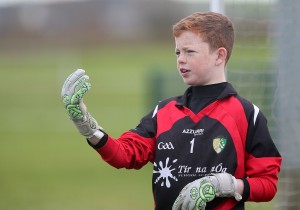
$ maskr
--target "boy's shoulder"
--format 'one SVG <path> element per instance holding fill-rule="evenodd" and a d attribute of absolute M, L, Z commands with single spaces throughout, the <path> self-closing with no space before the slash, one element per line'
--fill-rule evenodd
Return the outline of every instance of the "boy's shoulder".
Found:
<path fill-rule="evenodd" d="M 250 100 L 243 97 L 239 95 L 234 96 L 237 98 L 242 105 L 244 107 L 245 111 L 250 111 L 254 109 L 254 106 L 256 106 L 255 104 L 250 101 Z"/>
<path fill-rule="evenodd" d="M 164 99 L 160 101 L 159 102 L 158 104 L 160 108 L 161 108 L 172 102 L 176 103 L 174 104 L 179 104 L 183 103 L 184 97 L 184 95 L 177 95 L 179 96 L 174 96 Z"/>
<path fill-rule="evenodd" d="M 225 89 L 222 94 L 223 94 L 221 98 L 224 98 L 233 97 L 238 100 L 240 104 L 241 104 L 245 111 L 245 112 L 249 112 L 253 111 L 253 110 L 255 106 L 249 99 L 247 99 L 241 95 L 240 95 L 238 91 L 236 91 L 236 90 L 232 84 L 228 83 L 227 87 Z"/>
<path fill-rule="evenodd" d="M 252 104 L 253 104 L 250 100 L 244 97 L 239 94 L 238 93 L 235 97 L 242 103 L 245 104 L 249 104 L 247 105 Z"/>
<path fill-rule="evenodd" d="M 255 115 L 256 117 L 260 112 L 260 116 L 264 116 L 262 112 L 261 111 L 258 106 L 257 106 L 252 102 L 250 100 L 243 97 L 237 94 L 237 95 L 231 97 L 235 97 L 235 98 L 241 106 L 235 106 L 231 107 L 230 105 L 229 108 L 231 108 L 227 110 L 231 110 L 229 112 L 237 114 L 238 113 L 240 113 L 241 114 L 241 110 L 249 121 L 251 119 L 253 118 L 251 116 Z M 240 109 L 236 107 L 238 107 L 242 108 Z"/>

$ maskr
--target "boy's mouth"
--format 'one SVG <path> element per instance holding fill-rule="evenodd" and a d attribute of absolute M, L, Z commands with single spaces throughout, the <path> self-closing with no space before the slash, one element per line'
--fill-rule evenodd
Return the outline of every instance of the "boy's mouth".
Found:
<path fill-rule="evenodd" d="M 190 72 L 190 70 L 188 69 L 180 68 L 180 72 L 183 74 Z"/>

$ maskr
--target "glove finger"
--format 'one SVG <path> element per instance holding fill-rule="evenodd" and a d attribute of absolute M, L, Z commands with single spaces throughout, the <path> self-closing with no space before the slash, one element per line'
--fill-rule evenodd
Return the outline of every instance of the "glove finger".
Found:
<path fill-rule="evenodd" d="M 86 82 L 79 88 L 81 89 L 77 89 L 79 90 L 73 94 L 70 101 L 71 104 L 79 104 L 83 97 L 90 88 L 92 86 L 88 83 Z"/>
<path fill-rule="evenodd" d="M 197 210 L 205 210 L 206 204 L 206 202 L 200 198 L 198 198 L 196 202 L 195 207 L 194 209 Z"/>
<path fill-rule="evenodd" d="M 83 75 L 83 76 L 77 79 L 69 88 L 68 95 L 72 95 L 76 93 L 84 84 L 89 78 L 87 75 Z"/>
<path fill-rule="evenodd" d="M 69 76 L 65 81 L 62 88 L 61 96 L 64 97 L 64 95 L 66 95 L 71 86 L 80 78 L 83 76 L 84 76 L 85 72 L 83 69 L 78 69 L 70 75 Z"/>
<path fill-rule="evenodd" d="M 188 210 L 198 210 L 197 205 L 196 207 L 195 202 L 189 202 L 187 209 Z"/>
<path fill-rule="evenodd" d="M 184 196 L 183 196 L 180 194 L 176 199 L 173 205 L 172 210 L 181 210 L 182 208 L 181 209 L 184 200 Z"/>
<path fill-rule="evenodd" d="M 71 119 L 75 119 L 78 120 L 83 118 L 83 114 L 81 110 L 79 105 L 73 105 L 71 104 L 67 106 L 67 112 L 69 115 Z"/>
<path fill-rule="evenodd" d="M 76 71 L 69 75 L 67 79 L 65 81 L 63 85 L 63 87 L 67 88 L 71 86 L 74 83 L 81 77 L 84 76 L 85 72 L 83 69 L 77 69 Z"/>
<path fill-rule="evenodd" d="M 66 107 L 70 102 L 70 100 L 74 94 L 75 93 L 80 89 L 89 78 L 87 75 L 83 75 L 75 81 L 72 81 L 72 86 L 67 85 L 66 87 L 63 87 L 62 94 L 63 103 L 64 103 Z"/>
<path fill-rule="evenodd" d="M 194 206 L 192 203 L 191 201 L 190 203 L 190 198 L 186 198 L 185 200 L 184 198 L 182 205 L 181 210 L 193 210 Z"/>
<path fill-rule="evenodd" d="M 85 82 L 90 78 L 86 75 L 84 75 L 75 82 L 70 88 L 65 90 L 62 96 L 63 103 L 66 105 L 64 106 L 66 106 L 71 103 L 74 104 L 79 104 L 80 101 L 85 93 L 90 89 L 91 85 L 88 83 Z"/>

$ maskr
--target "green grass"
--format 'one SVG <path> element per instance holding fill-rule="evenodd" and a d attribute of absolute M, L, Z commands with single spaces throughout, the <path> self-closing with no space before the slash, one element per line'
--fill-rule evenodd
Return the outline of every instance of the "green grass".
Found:
<path fill-rule="evenodd" d="M 146 75 L 151 71 L 158 69 L 177 75 L 173 44 L 143 46 L 108 46 L 97 49 L 73 50 L 45 50 L 10 52 L 0 52 L 1 87 L 0 92 L 1 97 L 0 156 L 0 209 L 11 210 L 47 210 L 60 209 L 69 210 L 98 209 L 113 210 L 121 208 L 134 210 L 147 209 L 153 209 L 151 186 L 152 167 L 150 163 L 141 170 L 114 169 L 102 161 L 97 154 L 76 131 L 66 114 L 60 98 L 61 86 L 66 77 L 77 68 L 85 68 L 90 78 L 92 88 L 85 98 L 89 110 L 107 132 L 117 138 L 121 133 L 136 126 L 142 116 L 148 112 L 149 108 L 146 103 Z M 260 204 L 258 208 L 269 210 L 271 204 Z M 255 204 L 249 204 L 250 209 L 256 209 Z M 232 61 L 233 65 L 239 66 Z"/>
<path fill-rule="evenodd" d="M 164 65 L 170 66 L 168 56 L 162 56 L 168 49 L 167 47 L 158 53 L 154 53 L 155 48 L 145 48 L 141 46 L 136 46 L 128 52 L 128 47 L 91 50 L 63 51 L 43 50 L 30 52 L 6 53 L 1 53 L 0 67 L 2 78 L 0 93 L 2 98 L 1 103 L 1 116 L 0 165 L 1 169 L 0 178 L 0 209 L 20 209 L 24 210 L 43 209 L 103 209 L 112 210 L 120 208 L 125 209 L 152 209 L 153 203 L 151 188 L 151 179 L 152 169 L 150 164 L 142 170 L 135 170 L 115 169 L 109 166 L 100 159 L 98 154 L 90 148 L 86 142 L 77 132 L 65 113 L 60 97 L 61 86 L 67 75 L 79 67 L 85 68 L 91 78 L 92 88 L 85 98 L 89 110 L 112 136 L 116 137 L 125 131 L 136 126 L 146 110 L 143 96 L 144 88 L 144 75 L 154 65 L 165 59 Z"/>

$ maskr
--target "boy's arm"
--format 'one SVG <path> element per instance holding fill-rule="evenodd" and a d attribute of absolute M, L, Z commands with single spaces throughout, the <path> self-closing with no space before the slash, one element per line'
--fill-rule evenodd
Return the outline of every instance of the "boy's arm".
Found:
<path fill-rule="evenodd" d="M 64 105 L 71 120 L 75 125 L 78 130 L 88 141 L 91 146 L 96 149 L 105 161 L 117 168 L 125 167 L 126 168 L 140 168 L 148 162 L 153 160 L 155 144 L 154 142 L 154 138 L 156 131 L 156 118 L 150 114 L 144 117 L 137 128 L 125 133 L 118 139 L 114 139 L 107 135 L 92 116 L 87 112 L 87 108 L 83 102 L 83 97 L 90 88 L 90 85 L 87 81 L 89 78 L 82 69 L 78 69 L 69 76 L 64 83 L 62 88 L 61 95 Z"/>
<path fill-rule="evenodd" d="M 140 168 L 150 161 L 152 162 L 154 158 L 155 148 L 156 121 L 156 116 L 153 116 L 152 112 L 144 117 L 136 128 L 122 134 L 119 138 L 115 139 L 110 136 L 106 134 L 102 137 L 100 141 L 97 137 L 93 137 L 88 139 L 88 143 L 101 155 L 102 159 L 114 167 L 119 168 L 125 167 L 126 168 L 133 168 L 138 169 Z"/>
<path fill-rule="evenodd" d="M 91 145 L 100 155 L 102 159 L 112 166 L 116 168 L 139 169 L 149 162 L 149 161 L 153 161 L 155 144 L 153 138 L 145 138 L 134 133 L 130 131 L 123 133 L 117 140 L 107 135 L 101 140 L 98 145 Z M 103 145 L 102 141 L 103 140 L 104 144 Z"/>
<path fill-rule="evenodd" d="M 244 187 L 243 200 L 245 199 L 249 201 L 262 202 L 268 201 L 272 200 L 275 195 L 277 191 L 277 186 L 278 176 L 282 159 L 271 137 L 267 126 L 267 122 L 265 118 L 262 113 L 258 110 L 256 117 L 254 112 L 249 123 L 248 132 L 246 143 L 246 161 L 245 163 L 246 179 L 244 179 Z"/>

